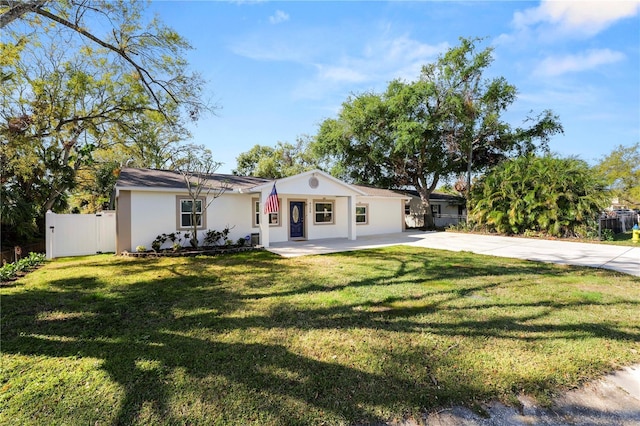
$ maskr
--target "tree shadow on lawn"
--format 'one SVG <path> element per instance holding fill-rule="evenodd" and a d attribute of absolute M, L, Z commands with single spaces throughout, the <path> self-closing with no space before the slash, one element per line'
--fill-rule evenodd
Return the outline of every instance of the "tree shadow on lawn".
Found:
<path fill-rule="evenodd" d="M 526 323 L 554 311 L 584 304 L 544 302 L 506 305 L 509 311 L 520 306 L 541 308 L 537 314 L 499 316 L 484 320 L 430 322 L 428 316 L 441 309 L 456 311 L 496 307 L 480 304 L 463 308 L 447 306 L 450 302 L 502 284 L 509 276 L 536 273 L 539 265 L 511 266 L 497 271 L 495 266 L 461 265 L 467 276 L 498 275 L 502 280 L 458 288 L 444 288 L 431 290 L 441 298 L 418 306 L 398 307 L 394 303 L 413 300 L 416 296 L 391 296 L 380 301 L 301 309 L 288 303 L 277 303 L 266 314 L 238 315 L 257 296 L 246 289 L 237 291 L 221 285 L 216 277 L 201 277 L 208 267 L 192 257 L 187 266 L 196 266 L 195 274 L 180 274 L 124 287 L 110 288 L 95 277 L 81 277 L 50 282 L 51 290 L 34 290 L 3 296 L 3 352 L 60 357 L 89 357 L 103 360 L 101 368 L 124 389 L 124 398 L 113 417 L 113 424 L 129 424 L 144 421 L 144 410 L 152 411 L 150 421 L 169 424 L 185 422 L 174 406 L 177 392 L 188 390 L 192 398 L 213 410 L 212 423 L 233 414 L 229 421 L 290 424 L 321 422 L 384 422 L 390 417 L 455 403 L 472 404 L 474 400 L 497 397 L 479 384 L 487 373 L 479 367 L 467 373 L 472 376 L 450 378 L 438 380 L 436 371 L 458 361 L 459 352 L 446 348 L 404 348 L 400 351 L 380 354 L 380 362 L 394 363 L 395 367 L 376 374 L 344 362 L 321 361 L 294 352 L 283 344 L 228 342 L 219 337 L 230 331 L 248 332 L 252 329 L 332 330 L 367 329 L 376 332 L 426 333 L 458 338 L 489 336 L 518 340 L 532 333 L 539 338 L 556 338 L 558 333 L 569 339 L 581 339 L 586 336 L 639 341 L 640 333 L 625 332 L 612 325 L 585 323 L 554 326 L 554 334 L 549 337 L 547 326 Z M 409 263 L 401 256 L 374 251 L 366 254 L 367 258 L 396 262 L 397 268 L 381 270 L 382 276 L 360 280 L 354 279 L 340 287 L 367 288 L 410 276 L 429 265 L 423 278 L 435 281 L 451 278 L 453 272 L 431 265 L 430 259 L 412 259 Z M 297 290 L 262 292 L 260 297 L 281 297 L 323 291 L 325 286 L 309 277 Z M 294 265 L 270 256 L 260 255 L 254 266 L 266 273 L 285 272 Z M 181 388 L 176 382 L 177 371 L 196 379 Z M 140 265 L 123 262 L 124 274 L 136 273 Z M 227 266 L 241 267 L 247 258 L 225 261 Z M 403 374 L 404 365 L 408 369 L 422 369 L 418 375 Z M 160 364 L 158 368 L 145 367 L 144 362 L 150 360 Z M 519 378 L 520 382 L 531 380 L 530 386 L 539 386 L 535 379 Z M 206 421 L 195 417 L 195 423 Z M 465 259 L 457 257 L 454 264 Z"/>

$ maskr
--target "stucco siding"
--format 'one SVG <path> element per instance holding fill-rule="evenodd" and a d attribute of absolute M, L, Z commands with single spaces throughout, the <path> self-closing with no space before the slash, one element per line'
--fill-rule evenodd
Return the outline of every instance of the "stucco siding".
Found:
<path fill-rule="evenodd" d="M 259 232 L 259 228 L 252 228 L 252 197 L 248 194 L 224 194 L 216 199 L 207 207 L 207 228 L 212 230 L 221 231 L 227 227 L 231 228 L 229 238 L 235 243 L 239 238 L 243 238 L 252 233 Z"/>
<path fill-rule="evenodd" d="M 131 249 L 143 244 L 148 250 L 152 242 L 159 234 L 177 232 L 177 212 L 176 195 L 182 195 L 189 197 L 185 194 L 161 192 L 154 192 L 134 191 L 131 196 L 131 208 L 132 212 L 131 225 Z M 251 197 L 247 195 L 226 194 L 213 200 L 206 209 L 206 229 L 198 230 L 198 237 L 201 244 L 205 233 L 209 229 L 221 231 L 228 226 L 232 229 L 228 238 L 235 242 L 237 239 L 245 237 L 253 232 L 257 232 L 256 228 L 252 228 L 252 212 Z M 190 231 L 182 229 L 183 234 Z M 187 245 L 186 241 L 182 243 Z"/>
<path fill-rule="evenodd" d="M 277 191 L 281 194 L 304 194 L 315 197 L 334 197 L 339 196 L 352 195 L 356 193 L 352 188 L 342 182 L 327 177 L 317 172 L 317 174 L 298 176 L 282 179 L 277 182 Z"/>
<path fill-rule="evenodd" d="M 336 198 L 324 197 L 311 198 L 307 210 L 308 214 L 309 234 L 308 239 L 335 238 L 343 238 L 347 236 L 348 228 L 348 224 L 347 197 Z M 315 210 L 314 202 L 334 202 L 333 223 L 329 224 L 314 224 Z"/>
<path fill-rule="evenodd" d="M 135 250 L 137 246 L 142 245 L 151 250 L 151 244 L 156 237 L 163 233 L 170 233 L 176 231 L 176 201 L 175 194 L 171 194 L 158 192 L 153 192 L 131 191 L 131 250 Z"/>
<path fill-rule="evenodd" d="M 365 205 L 367 208 L 367 224 L 356 224 L 356 231 L 358 236 L 372 235 L 399 232 L 403 232 L 404 203 L 404 199 L 388 199 L 359 197 L 358 201 L 358 205 Z"/>

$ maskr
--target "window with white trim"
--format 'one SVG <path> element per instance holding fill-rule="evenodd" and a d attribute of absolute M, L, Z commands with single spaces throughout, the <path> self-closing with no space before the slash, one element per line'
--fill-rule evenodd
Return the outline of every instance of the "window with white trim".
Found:
<path fill-rule="evenodd" d="M 206 227 L 204 213 L 203 215 L 204 203 L 204 198 L 199 198 L 195 200 L 177 196 L 177 225 L 178 229 L 192 229 L 194 217 L 198 229 L 203 229 Z M 195 215 L 193 215 L 192 209 L 195 203 Z"/>
<path fill-rule="evenodd" d="M 314 224 L 334 224 L 334 203 L 331 201 L 315 201 L 314 204 Z"/>
<path fill-rule="evenodd" d="M 261 204 L 259 199 L 253 199 L 253 221 L 252 223 L 253 227 L 259 227 L 260 223 L 260 218 L 262 214 Z M 269 213 L 269 226 L 280 226 L 280 212 Z M 279 205 L 282 206 L 282 199 L 278 198 Z"/>
<path fill-rule="evenodd" d="M 367 204 L 358 204 L 360 205 L 356 205 L 356 216 L 355 214 L 356 224 L 359 225 L 368 224 L 368 215 L 369 205 Z"/>

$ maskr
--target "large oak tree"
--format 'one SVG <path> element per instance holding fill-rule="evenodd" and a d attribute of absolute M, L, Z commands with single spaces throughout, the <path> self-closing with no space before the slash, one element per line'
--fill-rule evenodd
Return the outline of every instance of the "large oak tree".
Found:
<path fill-rule="evenodd" d="M 469 181 L 471 173 L 484 170 L 513 155 L 520 155 L 545 147 L 548 137 L 563 130 L 556 116 L 550 111 L 545 111 L 536 117 L 526 119 L 523 127 L 513 127 L 501 116 L 516 99 L 517 89 L 502 77 L 486 78 L 485 74 L 492 62 L 492 48 L 477 51 L 478 39 L 463 39 L 459 46 L 451 48 L 432 63 L 425 65 L 417 81 L 393 80 L 384 93 L 365 93 L 349 97 L 336 118 L 327 119 L 320 126 L 315 148 L 335 161 L 334 172 L 354 182 L 377 185 L 392 188 L 411 186 L 417 190 L 424 206 L 426 227 L 434 227 L 428 198 L 444 177 L 467 172 Z"/>

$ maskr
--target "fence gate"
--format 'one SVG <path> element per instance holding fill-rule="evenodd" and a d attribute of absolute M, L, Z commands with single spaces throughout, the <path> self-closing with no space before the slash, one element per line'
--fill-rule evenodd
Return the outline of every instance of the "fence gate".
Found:
<path fill-rule="evenodd" d="M 56 214 L 49 211 L 46 215 L 46 254 L 49 259 L 58 257 L 77 256 L 109 252 L 115 252 L 116 246 L 116 216 L 115 211 L 106 211 L 93 214 Z"/>

